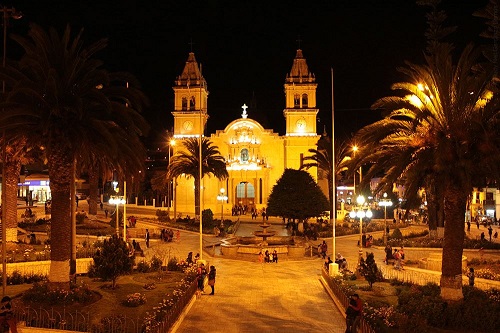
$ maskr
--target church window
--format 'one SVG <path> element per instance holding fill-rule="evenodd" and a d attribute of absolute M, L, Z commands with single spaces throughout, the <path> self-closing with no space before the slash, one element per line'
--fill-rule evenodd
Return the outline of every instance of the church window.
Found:
<path fill-rule="evenodd" d="M 241 162 L 248 162 L 249 156 L 249 154 L 248 149 L 245 148 L 241 150 Z"/>
<path fill-rule="evenodd" d="M 194 110 L 195 108 L 195 97 L 193 96 L 191 96 L 190 101 L 190 110 Z"/>
<path fill-rule="evenodd" d="M 299 94 L 295 94 L 294 97 L 294 108 L 299 108 L 300 106 L 300 96 Z"/>
<path fill-rule="evenodd" d="M 186 111 L 187 109 L 187 99 L 188 98 L 184 97 L 182 99 L 182 111 Z"/>
<path fill-rule="evenodd" d="M 307 94 L 303 94 L 302 97 L 302 108 L 307 108 L 308 106 L 308 96 Z"/>

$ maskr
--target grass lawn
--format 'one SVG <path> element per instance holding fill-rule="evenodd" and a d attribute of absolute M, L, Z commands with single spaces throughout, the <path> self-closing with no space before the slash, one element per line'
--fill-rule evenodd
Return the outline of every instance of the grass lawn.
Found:
<path fill-rule="evenodd" d="M 164 271 L 166 272 L 136 273 L 119 277 L 117 281 L 117 288 L 111 289 L 111 283 L 102 281 L 84 276 L 77 278 L 77 284 L 85 283 L 93 291 L 97 293 L 93 303 L 88 304 L 56 305 L 43 304 L 30 302 L 23 303 L 20 297 L 17 297 L 14 302 L 15 307 L 22 307 L 28 305 L 36 309 L 41 307 L 47 310 L 53 309 L 62 312 L 63 310 L 70 313 L 74 313 L 75 311 L 88 312 L 93 323 L 98 323 L 102 318 L 118 314 L 123 315 L 130 319 L 141 322 L 147 312 L 152 312 L 153 308 L 159 304 L 167 295 L 171 295 L 180 280 L 184 277 L 184 273 L 175 271 Z M 122 304 L 128 295 L 134 293 L 140 293 L 145 295 L 146 299 L 146 303 L 137 307 L 128 307 Z M 32 286 L 30 285 L 20 285 L 18 286 L 8 286 L 7 294 L 18 296 Z M 155 283 L 156 288 L 151 290 L 144 289 L 144 284 Z"/>

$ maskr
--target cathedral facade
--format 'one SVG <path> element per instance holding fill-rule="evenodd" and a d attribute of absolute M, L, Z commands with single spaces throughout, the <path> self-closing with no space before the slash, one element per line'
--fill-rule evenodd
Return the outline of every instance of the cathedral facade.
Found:
<path fill-rule="evenodd" d="M 266 207 L 267 201 L 273 187 L 286 168 L 299 169 L 310 148 L 315 149 L 319 136 L 316 129 L 318 109 L 316 107 L 316 93 L 317 85 L 314 74 L 309 71 L 306 60 L 299 49 L 284 83 L 285 107 L 283 114 L 286 125 L 286 133 L 281 135 L 272 129 L 267 129 L 250 117 L 251 112 L 244 103 L 242 107 L 241 117 L 232 121 L 223 129 L 218 130 L 209 136 L 211 143 L 218 148 L 225 160 L 229 178 L 221 181 L 214 177 L 205 176 L 202 181 L 202 210 L 211 209 L 217 218 L 224 209 L 224 216 L 230 215 L 232 207 L 239 206 L 261 210 Z M 177 77 L 174 88 L 174 137 L 176 141 L 173 153 L 182 148 L 181 141 L 186 138 L 204 136 L 204 130 L 209 119 L 207 83 L 192 52 L 189 55 L 181 75 Z M 174 203 L 178 212 L 194 215 L 194 178 L 177 177 L 174 188 Z M 318 173 L 317 168 L 310 168 L 309 171 L 316 181 Z M 217 199 L 222 189 L 228 200 Z"/>

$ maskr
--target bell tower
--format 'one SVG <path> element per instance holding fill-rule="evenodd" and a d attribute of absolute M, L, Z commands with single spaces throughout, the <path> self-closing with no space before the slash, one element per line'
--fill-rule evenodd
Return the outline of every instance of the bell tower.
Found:
<path fill-rule="evenodd" d="M 284 86 L 285 98 L 285 108 L 283 112 L 286 122 L 286 134 L 284 142 L 284 164 L 285 168 L 301 169 L 303 163 L 304 157 L 310 154 L 308 150 L 312 148 L 316 148 L 316 143 L 319 138 L 316 132 L 317 116 L 318 110 L 316 107 L 316 93 L 317 85 L 314 74 L 309 71 L 307 63 L 300 48 L 298 48 L 291 70 L 287 75 Z M 308 172 L 312 175 L 314 179 L 317 179 L 317 168 L 309 168 Z"/>
<path fill-rule="evenodd" d="M 190 52 L 184 68 L 181 75 L 177 77 L 173 88 L 174 92 L 174 110 L 172 114 L 174 117 L 174 137 L 179 138 L 192 137 L 196 137 L 203 133 L 208 119 L 207 106 L 208 93 L 207 84 L 202 74 L 201 65 L 199 67 L 194 54 Z"/>
<path fill-rule="evenodd" d="M 316 107 L 316 91 L 317 85 L 314 74 L 309 71 L 308 66 L 301 49 L 298 49 L 290 72 L 287 76 L 284 86 L 285 98 L 286 103 L 283 113 L 286 120 L 286 136 L 316 136 L 316 118 L 318 111 Z"/>

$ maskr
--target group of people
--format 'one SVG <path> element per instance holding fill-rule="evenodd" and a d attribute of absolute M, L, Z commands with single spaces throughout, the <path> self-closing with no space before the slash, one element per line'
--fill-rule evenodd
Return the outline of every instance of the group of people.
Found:
<path fill-rule="evenodd" d="M 340 270 L 346 270 L 348 269 L 347 260 L 339 253 L 338 253 L 335 259 L 335 263 L 338 265 Z M 330 264 L 333 263 L 329 255 L 326 260 L 325 258 L 325 268 L 328 272 L 329 270 Z"/>
<path fill-rule="evenodd" d="M 391 246 L 387 244 L 384 250 L 386 255 L 384 261 L 388 265 L 390 260 L 394 260 L 394 268 L 402 271 L 404 262 L 405 257 L 404 248 L 402 245 L 400 249 L 395 249 L 393 250 Z"/>
<path fill-rule="evenodd" d="M 160 233 L 160 240 L 166 242 L 172 242 L 174 239 L 174 231 L 171 229 L 162 229 Z M 178 229 L 177 232 L 175 234 L 175 240 L 177 240 L 177 242 L 180 238 L 180 232 Z"/>
<path fill-rule="evenodd" d="M 198 266 L 197 273 L 197 278 L 198 290 L 200 293 L 204 292 L 204 288 L 205 278 L 207 274 L 207 272 L 204 263 L 202 263 Z M 216 269 L 214 265 L 210 266 L 210 270 L 208 273 L 208 284 L 211 288 L 211 293 L 208 294 L 210 295 L 214 295 L 215 289 L 215 288 Z"/>
<path fill-rule="evenodd" d="M 262 263 L 264 262 L 269 263 L 278 263 L 278 254 L 276 249 L 275 248 L 271 254 L 269 251 L 270 250 L 266 250 L 263 255 L 262 251 L 259 252 L 259 262 Z"/>
<path fill-rule="evenodd" d="M 196 264 L 200 257 L 200 254 L 198 253 L 193 257 L 193 252 L 189 252 L 187 256 L 186 263 L 190 265 L 192 264 Z"/>
<path fill-rule="evenodd" d="M 362 237 L 362 247 L 366 248 L 371 246 L 373 242 L 373 236 L 370 234 L 367 235 L 363 234 Z"/>

